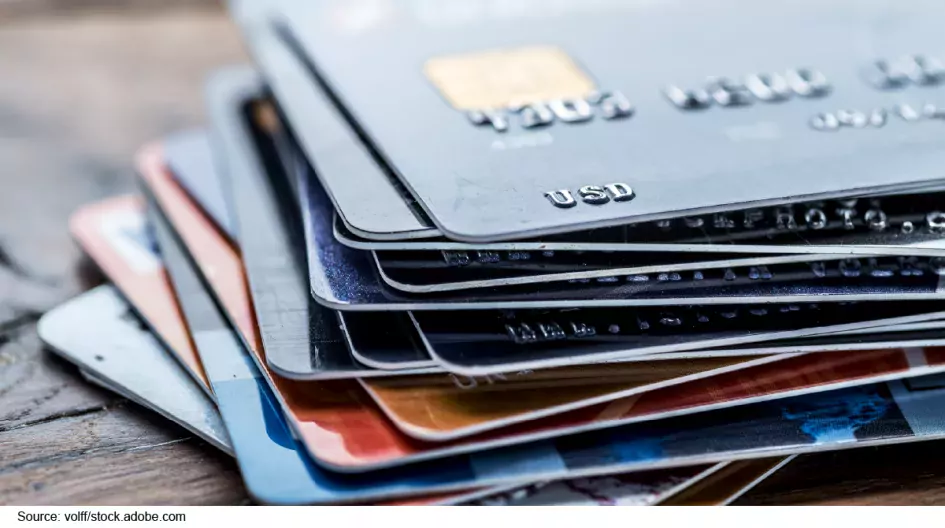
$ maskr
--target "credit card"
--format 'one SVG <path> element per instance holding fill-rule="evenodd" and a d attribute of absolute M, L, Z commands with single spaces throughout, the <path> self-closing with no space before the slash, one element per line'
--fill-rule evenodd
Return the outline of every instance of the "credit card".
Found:
<path fill-rule="evenodd" d="M 630 471 L 773 456 L 940 439 L 945 437 L 941 424 L 939 408 L 945 401 L 945 378 L 938 376 L 926 380 L 921 388 L 913 387 L 910 380 L 901 380 L 758 404 L 749 406 L 613 429 L 604 433 L 571 435 L 544 442 L 526 444 L 518 448 L 505 448 L 483 453 L 497 463 L 520 466 L 527 464 L 565 468 L 574 476 L 592 474 L 606 465 L 610 471 L 616 467 Z"/>
<path fill-rule="evenodd" d="M 840 275 L 850 278 L 879 274 L 888 277 L 916 272 L 936 277 L 945 271 L 945 259 L 938 257 L 897 256 L 855 257 L 840 255 L 821 255 L 811 256 L 795 255 L 749 258 L 735 258 L 728 254 L 717 254 L 727 259 L 706 261 L 705 255 L 693 253 L 646 254 L 630 253 L 540 252 L 445 251 L 441 252 L 374 252 L 374 259 L 381 277 L 386 285 L 407 293 L 430 293 L 505 286 L 532 285 L 560 282 L 587 284 L 603 281 L 622 281 L 628 278 L 655 280 L 675 274 L 683 281 L 711 279 L 713 272 L 729 278 L 725 286 L 753 280 L 778 281 L 815 281 L 829 275 Z"/>
<path fill-rule="evenodd" d="M 245 334 L 250 335 L 253 331 L 247 321 L 250 315 L 245 299 L 238 299 L 239 285 L 243 283 L 242 269 L 234 249 L 221 238 L 180 189 L 175 187 L 161 167 L 158 159 L 147 161 L 144 155 L 139 171 L 161 203 L 165 204 L 169 217 L 189 244 L 199 265 L 205 270 L 205 274 L 233 284 L 218 287 L 218 294 L 230 311 L 245 314 L 234 318 L 237 326 L 245 328 Z M 356 358 L 360 352 L 375 350 L 397 352 L 405 349 L 416 356 L 416 337 L 401 333 L 403 329 L 390 327 L 402 316 L 387 314 L 357 313 L 346 315 L 346 324 L 341 327 Z M 349 370 L 329 371 L 324 362 L 314 361 L 309 368 L 319 367 L 324 370 L 316 376 L 310 375 L 306 379 L 321 377 L 344 377 L 356 375 Z M 384 373 L 368 371 L 361 376 L 376 376 Z M 357 331 L 347 332 L 348 325 L 354 325 Z M 417 362 L 414 368 L 421 368 L 425 364 Z M 399 370 L 397 374 L 409 374 L 409 371 Z"/>
<path fill-rule="evenodd" d="M 340 219 L 341 231 L 353 231 L 351 243 L 375 241 L 384 246 L 368 247 L 376 249 L 399 243 L 388 239 L 397 238 L 402 240 L 437 235 L 438 231 L 418 208 L 416 202 L 388 172 L 376 165 L 377 154 L 357 144 L 357 133 L 344 130 L 345 125 L 339 118 L 344 109 L 332 108 L 331 96 L 318 81 L 313 84 L 303 57 L 294 56 L 272 27 L 265 23 L 266 13 L 273 7 L 272 3 L 243 1 L 231 3 L 233 14 L 242 27 L 251 52 L 267 78 L 284 80 L 272 85 L 289 121 L 310 159 L 318 160 L 316 174 L 331 196 L 336 208 L 347 214 Z M 602 230 L 578 233 L 565 244 L 557 245 L 553 237 L 546 241 L 555 247 L 539 243 L 530 246 L 552 249 L 605 249 L 604 245 L 597 246 L 587 240 L 599 237 Z M 757 219 L 759 215 L 777 225 L 785 217 L 782 209 L 750 210 L 746 218 Z M 692 238 L 693 220 L 686 219 L 684 233 L 669 233 L 665 221 L 657 226 L 662 238 Z M 330 125 L 314 128 L 300 121 L 300 116 L 320 115 L 318 121 Z M 727 236 L 734 222 L 713 219 L 711 227 L 720 227 Z M 813 203 L 813 230 L 823 230 L 825 226 L 819 224 L 818 205 Z M 696 226 L 702 242 L 709 242 L 703 225 Z M 843 225 L 843 215 L 828 222 L 831 228 Z M 742 231 L 760 225 L 756 219 L 749 224 L 740 225 Z M 913 186 L 936 190 L 939 185 L 918 184 Z M 795 246 L 790 251 L 811 251 L 805 246 Z M 775 248 L 760 246 L 755 250 L 771 252 Z M 632 242 L 626 234 L 621 234 L 617 240 Z M 357 215 L 365 217 L 352 223 L 349 218 Z M 366 195 L 360 191 L 369 187 L 375 191 Z M 401 225 L 399 235 L 391 226 Z M 604 236 L 614 242 L 614 233 Z M 723 241 L 716 232 L 714 239 L 719 242 Z M 800 229 L 806 228 L 806 215 Z M 435 245 L 449 242 L 440 239 Z M 360 170 L 350 170 L 355 164 Z"/>
<path fill-rule="evenodd" d="M 695 482 L 662 501 L 659 505 L 668 506 L 724 506 L 732 503 L 789 463 L 796 455 L 785 457 L 776 457 L 753 460 L 742 460 L 732 462 L 705 478 Z"/>
<path fill-rule="evenodd" d="M 566 368 L 518 372 L 501 375 L 474 377 L 451 375 L 429 375 L 408 376 L 387 380 L 360 380 L 362 386 L 395 425 L 406 434 L 424 441 L 439 441 L 501 428 L 615 400 L 624 399 L 658 389 L 751 367 L 786 360 L 795 354 L 781 354 L 773 356 L 748 356 L 732 358 L 710 358 L 589 365 L 578 368 Z M 427 434 L 428 428 L 415 428 L 413 424 L 434 421 L 440 429 L 449 430 L 451 435 Z"/>
<path fill-rule="evenodd" d="M 816 353 L 807 354 L 768 365 L 762 365 L 653 391 L 580 410 L 471 437 L 468 441 L 480 447 L 491 447 L 538 438 L 548 438 L 581 431 L 598 430 L 621 425 L 661 419 L 771 400 L 896 379 L 910 378 L 945 372 L 945 356 L 939 348 L 897 350 L 861 350 L 850 354 Z M 453 442 L 444 446 L 460 450 L 467 448 L 457 440 L 489 428 L 488 414 L 473 406 L 465 407 L 455 406 L 448 409 L 456 415 L 465 412 L 467 427 L 460 427 L 437 420 L 433 416 L 407 412 L 396 414 L 398 423 L 410 423 L 402 430 L 430 439 Z M 489 383 L 488 378 L 472 378 L 477 383 Z M 399 409 L 392 406 L 386 411 L 392 415 Z M 479 421 L 473 428 L 467 424 Z"/>
<path fill-rule="evenodd" d="M 811 262 L 810 256 L 794 255 L 748 258 L 730 254 L 715 254 L 708 256 L 696 253 L 620 253 L 616 254 L 601 252 L 510 251 L 506 252 L 490 251 L 383 251 L 372 254 L 380 275 L 386 285 L 407 293 L 429 293 L 526 284 L 536 285 L 550 282 L 606 279 L 619 276 L 690 272 L 701 272 L 708 269 L 768 266 L 792 262 Z M 841 260 L 849 257 L 838 255 L 831 260 Z"/>
<path fill-rule="evenodd" d="M 664 353 L 713 349 L 726 350 L 744 344 L 750 350 L 766 348 L 768 342 L 829 334 L 866 328 L 940 320 L 945 313 L 929 311 L 937 308 L 933 305 L 914 303 L 846 303 L 800 304 L 784 305 L 657 307 L 610 310 L 601 309 L 491 312 L 484 311 L 454 312 L 411 312 L 420 336 L 432 358 L 449 371 L 465 375 L 485 375 L 519 370 L 583 364 Z M 843 343 L 847 338 L 833 335 Z"/>
<path fill-rule="evenodd" d="M 361 364 L 375 369 L 388 370 L 421 369 L 438 371 L 443 370 L 432 359 L 416 335 L 414 325 L 406 314 L 390 312 L 373 313 L 369 312 L 352 312 L 340 316 L 341 328 L 352 356 Z"/>
<path fill-rule="evenodd" d="M 336 217 L 333 228 L 334 238 L 344 245 L 353 249 L 379 251 L 553 251 L 560 252 L 581 251 L 592 252 L 689 253 L 702 254 L 705 260 L 712 260 L 716 254 L 737 254 L 747 258 L 757 255 L 820 255 L 812 258 L 825 258 L 829 255 L 867 256 L 871 255 L 942 256 L 943 242 L 934 236 L 927 223 L 927 216 L 924 230 L 916 229 L 916 222 L 910 227 L 877 231 L 870 229 L 863 218 L 854 221 L 853 232 L 844 228 L 845 233 L 829 233 L 831 238 L 818 239 L 818 245 L 809 244 L 810 240 L 793 233 L 770 229 L 760 234 L 765 239 L 756 243 L 741 242 L 733 243 L 710 238 L 697 241 L 681 241 L 673 243 L 628 239 L 625 231 L 630 227 L 601 229 L 570 235 L 560 235 L 543 239 L 484 243 L 462 243 L 443 238 L 420 240 L 381 241 L 363 238 L 350 231 Z M 765 244 L 772 238 L 788 236 L 791 243 Z M 743 212 L 749 216 L 757 216 L 753 209 Z M 848 243 L 854 241 L 861 243 L 856 245 Z M 698 224 L 698 220 L 688 222 Z M 832 242 L 837 245 L 824 245 Z"/>
<path fill-rule="evenodd" d="M 672 496 L 680 490 L 707 478 L 727 465 L 727 462 L 714 465 L 640 472 L 599 477 L 582 478 L 563 481 L 540 483 L 492 495 L 475 500 L 470 504 L 484 506 L 645 506 L 654 505 Z"/>
<path fill-rule="evenodd" d="M 717 391 L 713 391 L 712 394 L 717 394 Z M 337 430 L 336 432 L 331 436 L 335 436 L 337 434 Z M 753 377 L 752 379 L 751 377 L 752 380 L 757 379 Z"/>
<path fill-rule="evenodd" d="M 192 433 L 213 445 L 215 443 L 209 440 L 207 435 L 212 431 L 197 429 L 203 424 L 193 424 L 193 428 L 189 425 L 183 425 L 187 418 L 173 413 L 178 409 L 165 410 L 158 407 L 157 403 L 144 399 L 141 395 L 133 393 L 128 389 L 122 386 L 114 384 L 89 370 L 85 370 L 80 367 L 79 371 L 81 376 L 89 383 L 119 396 L 146 409 L 153 411 L 180 425 Z M 225 449 L 214 445 L 230 455 L 234 455 L 227 436 Z M 211 410 L 216 414 L 215 419 L 219 422 L 219 414 L 214 405 Z M 158 377 L 157 381 L 164 381 Z"/>
<path fill-rule="evenodd" d="M 165 271 L 148 232 L 140 200 L 136 197 L 124 196 L 105 200 L 82 208 L 70 217 L 70 231 L 82 248 L 113 282 L 151 329 L 161 340 L 172 354 L 208 394 L 212 396 L 205 373 L 183 324 L 183 320 L 176 302 L 167 287 Z"/>
<path fill-rule="evenodd" d="M 927 133 L 937 116 L 927 91 L 939 82 L 937 28 L 931 21 L 939 6 L 928 1 L 823 4 L 809 0 L 771 8 L 740 0 L 705 3 L 689 0 L 655 8 L 629 7 L 621 2 L 594 3 L 569 2 L 545 15 L 508 15 L 493 9 L 458 10 L 452 2 L 432 7 L 426 2 L 404 2 L 385 7 L 368 23 L 355 28 L 337 21 L 354 19 L 356 7 L 348 2 L 282 3 L 271 20 L 292 50 L 309 64 L 309 86 L 325 86 L 353 129 L 413 194 L 430 218 L 451 239 L 476 242 L 519 238 L 688 215 L 713 214 L 740 207 L 774 205 L 794 199 L 825 199 L 854 192 L 873 193 L 936 180 L 941 143 Z M 687 34 L 687 54 L 670 53 L 677 34 Z M 378 93 L 376 77 L 397 90 Z M 269 84 L 299 83 L 274 74 Z M 894 27 L 875 22 L 896 18 Z M 622 60 L 611 60 L 616 45 Z M 769 28 L 761 38 L 757 27 Z M 309 119 L 298 126 L 316 126 Z"/>
<path fill-rule="evenodd" d="M 227 454 L 233 454 L 229 438 L 214 404 L 201 388 L 147 329 L 113 286 L 103 285 L 81 295 L 44 314 L 38 324 L 38 333 L 45 344 L 52 350 L 110 389 L 178 424 Z"/>

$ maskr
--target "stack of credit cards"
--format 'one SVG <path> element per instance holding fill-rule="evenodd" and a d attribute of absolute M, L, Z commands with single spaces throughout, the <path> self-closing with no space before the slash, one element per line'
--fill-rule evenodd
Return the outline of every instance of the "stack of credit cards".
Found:
<path fill-rule="evenodd" d="M 86 206 L 72 217 L 71 233 L 111 281 L 44 316 L 39 331 L 51 348 L 80 366 L 88 379 L 152 408 L 235 456 L 249 492 L 260 502 L 282 504 L 727 504 L 801 453 L 945 438 L 945 288 L 945 138 L 945 45 L 936 13 L 945 14 L 945 3 L 919 0 L 802 0 L 774 5 L 745 0 L 655 2 L 491 0 L 233 0 L 229 6 L 255 64 L 215 71 L 206 84 L 207 128 L 179 133 L 141 148 L 137 161 L 141 192 Z"/>

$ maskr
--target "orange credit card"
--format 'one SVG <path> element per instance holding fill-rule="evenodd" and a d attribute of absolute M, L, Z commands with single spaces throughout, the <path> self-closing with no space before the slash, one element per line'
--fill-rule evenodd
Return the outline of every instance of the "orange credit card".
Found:
<path fill-rule="evenodd" d="M 754 366 L 788 359 L 792 354 L 759 356 L 714 357 L 598 364 L 473 377 L 452 374 L 434 375 L 429 374 L 386 378 L 360 379 L 362 386 L 389 418 L 405 433 L 421 440 L 442 442 L 461 438 L 586 407 L 639 395 L 656 389 L 673 386 Z"/>
<path fill-rule="evenodd" d="M 162 262 L 153 245 L 144 215 L 144 204 L 137 196 L 123 196 L 84 206 L 70 217 L 70 231 L 82 248 L 113 282 L 151 329 L 186 370 L 208 394 L 212 396 L 207 378 L 188 332 L 181 312 L 167 278 Z"/>

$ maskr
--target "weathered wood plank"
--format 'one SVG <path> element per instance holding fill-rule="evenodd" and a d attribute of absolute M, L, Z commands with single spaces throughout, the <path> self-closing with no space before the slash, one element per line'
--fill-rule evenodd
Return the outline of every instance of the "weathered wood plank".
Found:
<path fill-rule="evenodd" d="M 0 433 L 0 504 L 140 504 L 147 505 L 170 504 L 240 504 L 248 501 L 233 460 L 163 419 L 130 403 L 116 407 L 97 410 Z"/>
<path fill-rule="evenodd" d="M 52 419 L 58 416 L 65 416 L 102 408 L 121 400 L 118 397 L 78 380 L 75 368 L 43 351 L 33 324 L 12 332 L 2 339 L 10 340 L 0 346 L 0 432 L 23 427 Z M 6 460 L 5 452 L 0 460 Z"/>

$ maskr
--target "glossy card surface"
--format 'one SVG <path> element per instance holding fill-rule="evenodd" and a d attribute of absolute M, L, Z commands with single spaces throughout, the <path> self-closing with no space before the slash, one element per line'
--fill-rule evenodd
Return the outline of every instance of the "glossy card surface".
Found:
<path fill-rule="evenodd" d="M 125 196 L 106 200 L 81 208 L 70 219 L 70 231 L 82 248 L 113 282 L 149 326 L 188 372 L 210 394 L 207 378 L 183 324 L 183 319 L 175 300 L 167 285 L 167 278 L 159 257 L 156 253 L 144 216 L 141 202 L 137 197 Z"/>
<path fill-rule="evenodd" d="M 527 9 L 495 11 L 486 4 L 459 11 L 455 2 L 381 2 L 367 23 L 346 24 L 362 11 L 348 1 L 283 2 L 275 20 L 285 41 L 311 62 L 309 86 L 321 81 L 347 112 L 350 125 L 358 130 L 412 193 L 438 227 L 452 239 L 478 242 L 514 238 L 676 216 L 710 213 L 749 204 L 773 204 L 801 196 L 814 199 L 856 191 L 873 192 L 940 178 L 941 144 L 928 130 L 936 126 L 934 115 L 920 111 L 937 89 L 940 72 L 931 66 L 910 79 L 910 63 L 938 58 L 938 28 L 933 22 L 942 5 L 930 0 L 847 0 L 826 4 L 809 0 L 774 6 L 742 0 L 683 1 L 666 4 L 593 3 L 573 0 L 554 10 Z M 378 92 L 377 78 L 393 89 Z M 843 126 L 849 119 L 866 127 Z"/>
<path fill-rule="evenodd" d="M 42 341 L 55 352 L 112 389 L 187 429 L 222 451 L 233 454 L 228 435 L 213 402 L 182 367 L 145 327 L 122 297 L 111 285 L 100 286 L 73 299 L 45 314 L 38 323 L 38 332 Z"/>
<path fill-rule="evenodd" d="M 454 439 L 558 414 L 579 408 L 630 397 L 650 391 L 755 366 L 789 359 L 792 353 L 772 356 L 711 357 L 647 362 L 612 363 L 513 373 L 479 377 L 448 375 L 429 375 L 407 376 L 385 380 L 360 380 L 363 387 L 390 419 L 405 433 L 422 440 L 441 441 Z M 417 422 L 434 422 L 450 433 L 430 434 L 429 428 L 412 427 Z"/>
<path fill-rule="evenodd" d="M 905 306 L 897 303 L 850 303 L 798 304 L 785 305 L 654 307 L 603 310 L 599 309 L 498 312 L 414 312 L 410 315 L 417 322 L 419 334 L 432 358 L 449 371 L 465 375 L 484 375 L 530 369 L 614 361 L 639 356 L 687 351 L 692 355 L 713 350 L 722 355 L 741 348 L 744 353 L 781 347 L 788 339 L 795 346 L 805 346 L 803 337 L 834 343 L 856 343 L 856 338 L 845 337 L 839 333 L 872 328 L 940 320 L 942 312 L 927 312 L 938 307 L 928 304 L 911 303 Z M 902 335 L 879 340 L 904 340 Z M 872 339 L 859 337 L 866 344 Z"/>
<path fill-rule="evenodd" d="M 757 366 L 640 394 L 608 403 L 502 429 L 486 435 L 476 435 L 469 440 L 487 445 L 500 445 L 504 443 L 517 443 L 528 439 L 552 437 L 572 432 L 609 428 L 622 424 L 635 423 L 772 400 L 895 379 L 912 378 L 945 371 L 945 356 L 940 348 L 897 350 L 860 350 L 851 354 L 812 353 L 770 364 Z M 398 422 L 409 425 L 404 431 L 421 432 L 425 438 L 454 438 L 463 433 L 462 429 L 419 413 L 406 413 L 395 416 Z M 455 413 L 466 413 L 464 428 L 479 409 L 455 406 L 450 409 Z M 488 378 L 474 378 L 477 383 L 488 382 Z M 463 450 L 462 444 L 454 442 L 455 447 Z M 487 416 L 480 420 L 485 423 Z"/>
<path fill-rule="evenodd" d="M 537 285 L 553 282 L 574 282 L 625 276 L 667 273 L 696 272 L 709 269 L 758 267 L 789 263 L 811 262 L 810 255 L 792 255 L 749 258 L 732 254 L 668 253 L 625 253 L 621 254 L 548 251 L 508 251 L 424 251 L 402 252 L 388 251 L 374 252 L 374 259 L 383 282 L 392 288 L 408 293 L 431 293 L 528 284 Z M 848 257 L 838 255 L 834 257 L 817 256 L 820 259 L 842 260 Z"/>

